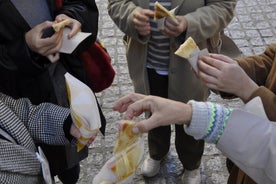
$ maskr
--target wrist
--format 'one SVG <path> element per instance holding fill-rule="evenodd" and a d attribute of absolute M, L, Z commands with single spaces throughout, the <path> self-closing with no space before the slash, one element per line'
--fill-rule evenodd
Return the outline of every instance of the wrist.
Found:
<path fill-rule="evenodd" d="M 242 93 L 240 96 L 240 97 L 244 102 L 248 102 L 246 101 L 250 100 L 250 98 L 253 93 L 253 92 L 257 90 L 259 86 L 253 81 L 250 79 L 247 83 L 247 85 L 243 85 L 243 89 L 239 91 L 243 92 Z"/>

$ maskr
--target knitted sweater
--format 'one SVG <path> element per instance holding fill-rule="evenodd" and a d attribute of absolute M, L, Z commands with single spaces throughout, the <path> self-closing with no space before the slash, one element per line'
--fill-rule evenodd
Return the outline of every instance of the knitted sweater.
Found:
<path fill-rule="evenodd" d="M 230 108 L 226 108 L 221 105 L 212 103 L 210 102 L 197 102 L 192 100 L 188 102 L 193 105 L 192 106 L 193 110 L 192 118 L 191 122 L 189 126 L 184 126 L 186 133 L 192 136 L 196 139 L 203 139 L 207 142 L 216 144 L 219 140 L 227 124 L 230 115 L 232 111 L 232 109 Z"/>

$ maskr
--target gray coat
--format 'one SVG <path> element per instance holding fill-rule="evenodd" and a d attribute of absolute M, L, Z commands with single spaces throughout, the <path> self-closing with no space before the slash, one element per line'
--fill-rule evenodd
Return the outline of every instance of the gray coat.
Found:
<path fill-rule="evenodd" d="M 184 15 L 188 24 L 188 28 L 184 33 L 177 37 L 170 39 L 170 54 L 169 79 L 169 98 L 180 101 L 186 102 L 191 99 L 198 100 L 204 100 L 208 97 L 209 93 L 208 89 L 203 84 L 194 74 L 189 64 L 186 60 L 179 57 L 174 54 L 175 50 L 190 36 L 192 36 L 200 48 L 208 48 L 210 52 L 219 52 L 220 44 L 221 46 L 219 33 L 225 28 L 232 19 L 234 10 L 237 1 L 235 0 L 172 0 L 172 8 L 179 6 L 174 14 L 179 15 Z M 139 6 L 143 8 L 149 8 L 149 0 L 109 0 L 108 9 L 109 14 L 121 31 L 125 33 L 124 42 L 125 40 L 127 59 L 130 76 L 133 82 L 134 86 L 136 92 L 145 94 L 149 94 L 149 89 L 146 68 L 147 44 L 149 40 L 149 36 L 142 36 L 137 33 L 131 21 L 131 17 L 134 10 Z"/>
<path fill-rule="evenodd" d="M 35 154 L 37 151 L 35 143 L 44 143 L 58 145 L 69 144 L 68 140 L 65 136 L 63 129 L 63 124 L 67 119 L 70 112 L 69 109 L 46 103 L 36 106 L 32 105 L 28 99 L 21 99 L 15 100 L 1 93 L 0 94 L 0 128 L 8 134 L 16 143 L 14 143 L 0 134 L 0 183 L 6 183 L 4 184 L 15 183 L 26 184 L 43 183 L 40 164 Z"/>

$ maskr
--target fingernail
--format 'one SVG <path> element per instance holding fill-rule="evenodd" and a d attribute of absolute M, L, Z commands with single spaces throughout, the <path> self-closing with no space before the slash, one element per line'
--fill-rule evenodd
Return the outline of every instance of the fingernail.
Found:
<path fill-rule="evenodd" d="M 132 130 L 132 131 L 134 134 L 138 134 L 139 133 L 139 129 L 136 127 L 135 126 Z"/>

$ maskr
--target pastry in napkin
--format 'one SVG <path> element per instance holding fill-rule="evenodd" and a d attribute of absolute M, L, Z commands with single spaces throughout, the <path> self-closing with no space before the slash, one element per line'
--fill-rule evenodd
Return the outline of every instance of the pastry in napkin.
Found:
<path fill-rule="evenodd" d="M 119 133 L 116 139 L 113 155 L 105 164 L 100 171 L 95 177 L 92 184 L 116 183 L 117 184 L 129 184 L 132 180 L 135 173 L 143 157 L 144 151 L 144 140 L 141 134 L 135 134 L 131 133 L 132 128 L 135 122 L 131 121 L 120 121 L 121 128 L 119 129 Z"/>
<path fill-rule="evenodd" d="M 95 96 L 94 94 L 89 87 L 67 72 L 65 75 L 66 84 L 68 96 L 70 104 L 71 116 L 75 125 L 78 127 L 81 133 L 81 137 L 78 139 L 77 144 L 77 150 L 80 151 L 85 146 L 87 142 L 93 135 L 98 133 L 99 129 L 101 126 L 101 122 L 98 108 Z"/>
<path fill-rule="evenodd" d="M 142 134 L 133 134 L 132 129 L 135 123 L 134 121 L 126 121 L 126 120 L 119 123 L 120 129 L 117 136 L 116 141 L 114 148 L 113 153 L 118 153 L 122 151 L 135 142 L 141 135 Z"/>
<path fill-rule="evenodd" d="M 144 151 L 144 141 L 142 137 L 139 137 L 136 142 L 135 142 L 129 146 L 124 150 L 112 156 L 104 165 L 101 169 L 99 173 L 95 176 L 93 180 L 93 184 L 110 183 L 122 184 L 126 184 L 133 183 L 131 182 L 138 167 L 143 157 Z"/>
<path fill-rule="evenodd" d="M 178 24 L 178 21 L 175 16 L 173 12 L 174 11 L 169 11 L 157 1 L 156 1 L 154 5 L 154 18 L 155 22 L 156 20 L 168 17 L 176 24 Z"/>
<path fill-rule="evenodd" d="M 197 67 L 198 57 L 201 55 L 208 55 L 208 53 L 209 53 L 207 49 L 200 50 L 196 43 L 192 37 L 189 37 L 184 43 L 180 45 L 180 46 L 175 52 L 175 54 L 183 58 L 187 59 L 196 73 L 198 72 L 198 65 Z"/>

